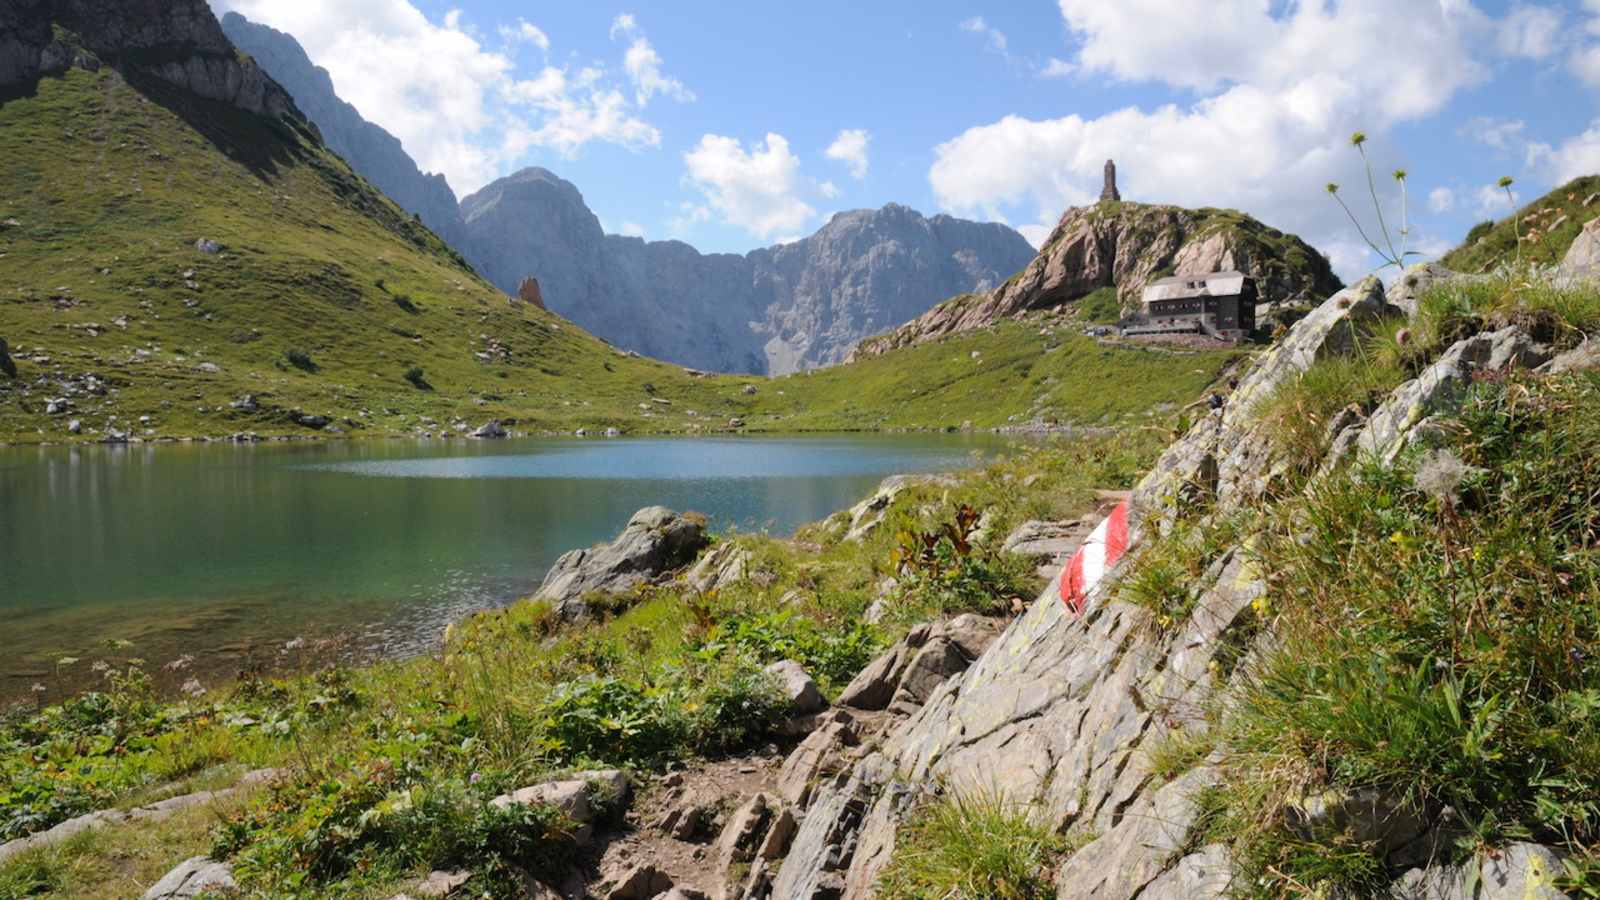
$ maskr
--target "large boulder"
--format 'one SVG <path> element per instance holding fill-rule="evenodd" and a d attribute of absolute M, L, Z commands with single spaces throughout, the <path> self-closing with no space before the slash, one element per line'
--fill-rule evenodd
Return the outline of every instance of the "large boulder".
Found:
<path fill-rule="evenodd" d="M 839 695 L 838 704 L 856 709 L 872 711 L 889 709 L 907 715 L 923 704 L 934 689 L 947 678 L 966 669 L 999 634 L 1001 624 L 996 620 L 965 614 L 945 622 L 919 625 L 860 673 Z"/>
<path fill-rule="evenodd" d="M 610 543 L 587 549 L 572 551 L 560 557 L 548 573 L 534 599 L 551 602 L 560 617 L 569 621 L 585 618 L 590 611 L 584 597 L 591 594 L 616 594 L 625 593 L 690 563 L 707 542 L 704 518 L 694 513 L 679 514 L 663 507 L 649 507 L 636 512 L 619 536 Z"/>
<path fill-rule="evenodd" d="M 1566 275 L 1583 278 L 1591 278 L 1600 276 L 1600 216 L 1587 222 L 1569 249 L 1560 266 L 1561 272 Z"/>

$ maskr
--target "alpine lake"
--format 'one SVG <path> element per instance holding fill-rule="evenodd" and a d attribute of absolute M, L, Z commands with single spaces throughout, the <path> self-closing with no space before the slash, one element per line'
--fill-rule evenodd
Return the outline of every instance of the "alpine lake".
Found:
<path fill-rule="evenodd" d="M 0 704 L 91 687 L 95 659 L 138 656 L 170 686 L 181 678 L 198 677 L 206 684 L 251 668 L 274 669 L 426 652 L 438 646 L 445 625 L 477 610 L 498 607 L 534 593 L 549 566 L 564 552 L 612 539 L 637 509 L 653 504 L 704 513 L 713 532 L 764 531 L 781 536 L 860 501 L 888 474 L 960 470 L 999 453 L 1016 439 L 989 434 L 855 434 L 822 436 L 628 439 L 394 440 L 277 443 L 0 448 Z M 185 656 L 194 658 L 179 674 L 161 667 Z"/>

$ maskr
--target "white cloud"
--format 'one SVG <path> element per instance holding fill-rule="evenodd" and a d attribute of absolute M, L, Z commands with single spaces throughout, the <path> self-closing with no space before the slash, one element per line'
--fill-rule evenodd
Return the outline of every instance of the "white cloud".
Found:
<path fill-rule="evenodd" d="M 839 132 L 832 144 L 825 151 L 826 157 L 846 164 L 852 177 L 858 180 L 864 179 L 868 173 L 869 165 L 868 146 L 872 137 L 865 129 L 847 129 Z"/>
<path fill-rule="evenodd" d="M 498 33 L 505 42 L 512 43 L 524 42 L 530 43 L 545 51 L 550 50 L 550 42 L 548 37 L 541 29 L 525 20 L 518 18 L 516 25 L 503 25 L 498 28 Z"/>
<path fill-rule="evenodd" d="M 643 226 L 634 222 L 624 222 L 621 227 L 620 232 L 623 236 L 637 237 L 641 238 L 645 236 L 645 230 Z"/>
<path fill-rule="evenodd" d="M 823 198 L 831 200 L 839 197 L 841 192 L 837 186 L 831 181 L 823 181 L 818 184 L 818 192 Z"/>
<path fill-rule="evenodd" d="M 1600 45 L 1593 45 L 1576 49 L 1568 59 L 1569 67 L 1573 73 L 1591 87 L 1600 88 Z"/>
<path fill-rule="evenodd" d="M 663 73 L 661 57 L 646 38 L 634 15 L 625 13 L 616 17 L 610 29 L 610 36 L 614 41 L 619 35 L 632 38 L 624 57 L 624 67 L 635 87 L 635 100 L 642 109 L 657 93 L 681 102 L 693 102 L 697 97 L 682 82 Z"/>
<path fill-rule="evenodd" d="M 1506 189 L 1493 184 L 1480 186 L 1475 194 L 1477 213 L 1481 216 L 1491 216 L 1502 210 L 1509 210 L 1515 206 L 1516 191 L 1508 197 Z"/>
<path fill-rule="evenodd" d="M 1524 6 L 1518 5 L 1500 22 L 1497 43 L 1500 51 L 1506 55 L 1534 59 L 1545 59 L 1557 52 L 1563 32 L 1564 24 L 1562 14 L 1553 9 L 1541 6 Z"/>
<path fill-rule="evenodd" d="M 765 239 L 802 229 L 815 216 L 815 210 L 799 196 L 802 184 L 798 157 L 791 153 L 787 139 L 777 133 L 770 133 L 746 151 L 737 138 L 707 134 L 685 156 L 688 182 L 704 194 L 707 203 L 692 214 L 696 218 L 704 218 L 698 210 L 715 210 L 725 222 L 745 229 Z"/>
<path fill-rule="evenodd" d="M 1456 204 L 1456 196 L 1454 191 L 1447 187 L 1438 187 L 1429 193 L 1428 198 L 1429 209 L 1435 213 L 1445 213 L 1454 209 Z"/>
<path fill-rule="evenodd" d="M 1526 128 L 1525 122 L 1521 120 L 1501 119 L 1493 117 L 1474 117 L 1461 130 L 1461 134 L 1497 150 L 1508 151 L 1515 151 L 1524 146 L 1526 141 L 1523 136 Z"/>
<path fill-rule="evenodd" d="M 284 2 L 280 0 L 210 0 L 219 13 L 231 10 L 294 35 L 316 63 L 328 69 L 340 96 L 399 139 L 424 170 L 443 172 L 458 193 L 469 193 L 513 168 L 533 146 L 545 146 L 570 155 L 592 141 L 639 149 L 660 146 L 660 135 L 601 69 L 546 65 L 530 77 L 520 76 L 513 52 L 524 43 L 549 51 L 547 33 L 523 19 L 492 32 L 506 41 L 504 51 L 489 50 L 457 10 L 432 21 L 409 0 L 348 0 L 338 3 Z"/>
<path fill-rule="evenodd" d="M 1038 224 L 1019 226 L 1016 230 L 1036 249 L 1042 248 L 1046 240 L 1053 229 L 1052 225 Z"/>
<path fill-rule="evenodd" d="M 1404 161 L 1384 158 L 1382 134 L 1396 124 L 1436 113 L 1458 92 L 1488 76 L 1478 45 L 1492 33 L 1490 20 L 1464 0 L 1449 15 L 1439 3 L 1393 3 L 1389 0 L 1307 0 L 1288 4 L 1258 0 L 1218 0 L 1202 4 L 1173 4 L 1164 0 L 1060 0 L 1058 6 L 1080 52 L 1069 62 L 1080 77 L 1098 74 L 1116 80 L 1158 82 L 1197 95 L 1193 101 L 1146 108 L 1128 107 L 1091 118 L 1076 115 L 1040 120 L 1013 115 L 969 130 L 938 146 L 928 178 L 940 203 L 952 212 L 992 216 L 1022 208 L 1033 222 L 1053 222 L 1064 206 L 1088 203 L 1098 196 L 1103 162 L 1115 157 L 1128 199 L 1241 208 L 1276 226 L 1298 232 L 1320 246 L 1331 247 L 1351 230 L 1341 210 L 1321 193 L 1326 182 L 1365 183 L 1360 158 L 1348 145 L 1349 134 L 1363 128 L 1376 139 L 1367 148 L 1379 173 Z M 1345 264 L 1366 258 L 1355 244 L 1339 255 Z"/>
<path fill-rule="evenodd" d="M 1536 165 L 1555 183 L 1562 183 L 1581 176 L 1600 172 L 1600 118 L 1590 123 L 1585 131 L 1568 139 L 1553 147 L 1546 145 L 1535 145 L 1530 152 L 1530 162 Z"/>
<path fill-rule="evenodd" d="M 1065 78 L 1076 74 L 1077 68 L 1074 64 L 1052 56 L 1039 71 L 1039 76 L 1045 78 Z"/>
<path fill-rule="evenodd" d="M 1008 42 L 1005 34 L 997 28 L 990 26 L 982 16 L 975 16 L 960 23 L 960 28 L 966 32 L 983 36 L 985 40 L 985 45 L 988 49 L 1001 55 L 1009 57 Z"/>

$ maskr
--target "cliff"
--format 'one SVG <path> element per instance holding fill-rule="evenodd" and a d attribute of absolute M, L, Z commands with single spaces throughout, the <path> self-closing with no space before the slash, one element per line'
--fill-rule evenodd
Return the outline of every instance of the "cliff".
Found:
<path fill-rule="evenodd" d="M 1134 307 L 1145 284 L 1159 277 L 1239 270 L 1256 278 L 1263 302 L 1321 299 L 1339 289 L 1340 283 L 1323 256 L 1303 241 L 1232 210 L 1197 209 L 1126 202 L 1106 202 L 1067 210 L 1043 248 L 1021 273 L 993 290 L 954 297 L 891 332 L 863 341 L 851 355 L 854 359 L 984 326 L 1032 310 L 1060 307 L 1102 288 L 1114 287 L 1125 309 Z"/>
<path fill-rule="evenodd" d="M 238 54 L 221 29 L 204 0 L 148 0 L 114 3 L 103 0 L 19 0 L 0 6 L 0 92 L 29 94 L 43 75 L 59 75 L 72 68 L 94 71 L 106 64 L 128 75 L 151 75 L 202 98 L 225 102 L 261 115 L 301 118 L 290 95 L 251 60 Z"/>
<path fill-rule="evenodd" d="M 860 338 L 918 315 L 941 296 L 993 286 L 1026 263 L 1033 253 L 1021 236 L 1005 226 L 968 222 L 941 215 L 927 218 L 901 205 L 840 213 L 810 238 L 745 254 L 703 254 L 684 243 L 607 235 L 575 186 L 544 169 L 532 168 L 495 182 L 461 202 L 474 260 L 490 281 L 511 292 L 528 274 L 537 277 L 549 307 L 621 347 L 702 370 L 779 374 L 840 362 Z"/>

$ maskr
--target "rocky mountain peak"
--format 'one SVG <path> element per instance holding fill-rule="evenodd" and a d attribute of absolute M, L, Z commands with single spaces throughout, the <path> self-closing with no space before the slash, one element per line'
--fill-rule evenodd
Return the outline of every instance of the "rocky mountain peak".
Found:
<path fill-rule="evenodd" d="M 253 60 L 238 53 L 204 0 L 14 0 L 0 6 L 0 88 L 26 88 L 43 76 L 60 74 L 73 67 L 94 70 L 106 65 L 128 74 L 151 75 L 207 99 L 227 102 L 261 115 L 302 117 L 289 93 L 271 79 Z"/>
<path fill-rule="evenodd" d="M 1060 306 L 1102 288 L 1115 288 L 1125 308 L 1136 304 L 1145 284 L 1162 277 L 1239 270 L 1255 278 L 1263 302 L 1322 299 L 1342 287 L 1325 257 L 1302 240 L 1234 210 L 1137 203 L 1107 199 L 1093 205 L 1068 209 L 1049 236 L 1036 258 L 1020 274 L 995 289 L 953 298 L 891 332 L 863 342 L 851 356 L 870 356 L 985 325 L 1032 310 Z M 1114 169 L 1108 168 L 1108 187 L 1115 189 Z"/>

